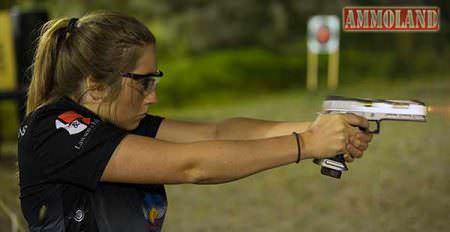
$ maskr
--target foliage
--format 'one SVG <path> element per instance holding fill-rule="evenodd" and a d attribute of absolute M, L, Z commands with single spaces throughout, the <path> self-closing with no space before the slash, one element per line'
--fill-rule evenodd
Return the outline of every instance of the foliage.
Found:
<path fill-rule="evenodd" d="M 159 87 L 159 93 L 166 103 L 172 103 L 183 104 L 185 98 L 194 99 L 219 91 L 235 92 L 250 91 L 272 91 L 294 86 L 299 87 L 301 72 L 305 60 L 296 56 L 288 55 L 276 54 L 260 49 L 243 49 L 241 50 L 229 50 L 217 51 L 192 57 L 180 57 L 172 59 L 162 60 L 160 62 L 161 69 L 168 70 L 167 77 L 161 83 Z"/>
<path fill-rule="evenodd" d="M 258 48 L 248 48 L 217 50 L 193 56 L 183 56 L 177 57 L 161 56 L 159 67 L 163 70 L 167 70 L 166 77 L 160 83 L 158 91 L 161 104 L 167 106 L 179 106 L 185 104 L 192 104 L 199 101 L 211 100 L 221 92 L 231 95 L 244 95 L 251 92 L 255 93 L 280 91 L 280 90 L 304 88 L 306 80 L 306 54 L 304 54 L 304 42 L 276 51 Z M 387 79 L 410 79 L 422 76 L 433 76 L 444 74 L 448 68 L 445 64 L 446 59 L 429 50 L 423 49 L 418 52 L 422 57 L 411 56 L 399 61 L 398 53 L 364 49 L 358 50 L 344 50 L 340 52 L 340 82 L 344 85 L 349 85 L 367 79 L 374 79 L 378 80 Z M 320 56 L 319 73 L 320 85 L 325 86 L 327 71 L 327 56 Z"/>

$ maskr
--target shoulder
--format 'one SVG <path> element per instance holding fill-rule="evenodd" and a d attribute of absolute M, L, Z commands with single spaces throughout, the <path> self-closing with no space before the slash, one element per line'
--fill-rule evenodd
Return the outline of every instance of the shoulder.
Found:
<path fill-rule="evenodd" d="M 35 137 L 47 133 L 58 131 L 61 128 L 71 135 L 79 133 L 86 129 L 88 125 L 92 122 L 94 118 L 86 112 L 84 112 L 75 106 L 67 103 L 63 99 L 43 106 L 30 113 L 22 122 L 19 131 L 19 140 L 26 135 Z"/>
<path fill-rule="evenodd" d="M 107 122 L 103 121 L 94 113 L 79 105 L 67 99 L 62 99 L 41 107 L 28 115 L 22 123 L 19 132 L 19 146 L 32 146 L 33 150 L 48 145 L 55 146 L 70 145 L 80 150 L 82 143 L 95 132 L 103 134 L 107 136 L 112 133 L 117 134 L 123 134 L 125 131 Z"/>
<path fill-rule="evenodd" d="M 22 186 L 32 183 L 54 182 L 59 183 L 75 183 L 88 188 L 93 189 L 100 177 L 103 170 L 115 149 L 128 132 L 122 129 L 102 120 L 92 112 L 77 105 L 62 101 L 53 103 L 42 107 L 29 115 L 24 121 L 19 132 L 18 154 L 19 156 L 19 168 L 21 175 L 21 180 Z"/>

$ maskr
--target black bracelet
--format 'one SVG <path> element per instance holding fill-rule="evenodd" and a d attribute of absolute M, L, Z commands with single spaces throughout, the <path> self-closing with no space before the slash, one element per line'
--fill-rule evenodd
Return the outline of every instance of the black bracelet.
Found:
<path fill-rule="evenodd" d="M 300 142 L 299 133 L 295 132 L 292 133 L 295 135 L 297 143 L 298 152 L 298 156 L 296 162 L 297 163 L 299 163 L 301 158 L 301 149 Z"/>

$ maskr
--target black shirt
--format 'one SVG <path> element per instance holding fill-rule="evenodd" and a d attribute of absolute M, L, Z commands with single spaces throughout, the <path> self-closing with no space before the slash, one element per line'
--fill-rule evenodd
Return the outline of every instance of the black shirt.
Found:
<path fill-rule="evenodd" d="M 123 138 L 129 133 L 145 136 L 155 137 L 163 117 L 148 115 L 141 120 L 137 128 L 132 131 L 126 131 L 110 123 L 101 120 L 96 114 L 76 103 L 66 96 L 55 102 L 48 104 L 38 109 L 25 118 L 20 127 L 18 149 L 19 161 L 20 195 L 22 211 L 29 225 L 30 231 L 160 231 L 163 223 L 167 207 L 167 200 L 163 185 L 145 185 L 106 183 L 99 182 L 103 172 L 113 152 Z"/>

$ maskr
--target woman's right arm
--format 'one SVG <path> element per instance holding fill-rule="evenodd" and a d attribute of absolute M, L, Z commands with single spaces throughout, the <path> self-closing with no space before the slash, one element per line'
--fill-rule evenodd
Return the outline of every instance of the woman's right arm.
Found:
<path fill-rule="evenodd" d="M 221 183 L 235 180 L 271 168 L 288 164 L 297 161 L 297 146 L 295 136 L 285 136 L 266 139 L 241 141 L 220 140 L 216 141 L 206 141 L 190 143 L 173 143 L 135 135 L 127 135 L 116 149 L 103 174 L 101 181 L 130 183 L 177 184 L 186 183 L 209 184 Z M 307 158 L 305 153 L 303 158 Z"/>
<path fill-rule="evenodd" d="M 102 181 L 111 182 L 157 184 L 179 184 L 184 183 L 213 184 L 227 182 L 248 176 L 261 171 L 295 162 L 298 154 L 296 137 L 292 135 L 254 140 L 222 140 L 204 141 L 189 143 L 174 143 L 131 134 L 124 138 L 114 152 L 102 176 Z M 302 142 L 301 146 L 302 150 L 301 155 L 302 159 L 325 157 L 331 156 L 346 151 L 346 141 L 354 134 L 359 131 L 351 125 L 365 127 L 367 122 L 363 120 L 355 122 L 354 116 L 332 115 L 323 115 L 316 120 L 310 130 L 300 134 Z M 364 146 L 361 151 L 365 150 L 368 146 Z"/>

